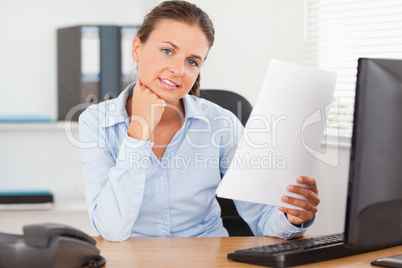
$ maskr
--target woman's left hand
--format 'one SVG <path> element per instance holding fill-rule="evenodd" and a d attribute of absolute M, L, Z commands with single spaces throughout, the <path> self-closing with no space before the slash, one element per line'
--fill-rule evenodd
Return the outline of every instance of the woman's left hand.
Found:
<path fill-rule="evenodd" d="M 309 221 L 313 219 L 315 214 L 318 210 L 317 207 L 321 200 L 318 197 L 318 190 L 315 179 L 310 177 L 302 176 L 297 178 L 298 183 L 306 185 L 307 187 L 303 187 L 294 185 L 290 185 L 287 187 L 288 191 L 304 196 L 307 200 L 298 199 L 293 197 L 287 196 L 282 196 L 282 201 L 296 206 L 301 208 L 302 210 L 288 208 L 282 207 L 278 209 L 287 214 L 287 217 L 290 223 L 294 225 L 299 225 L 305 222 Z"/>

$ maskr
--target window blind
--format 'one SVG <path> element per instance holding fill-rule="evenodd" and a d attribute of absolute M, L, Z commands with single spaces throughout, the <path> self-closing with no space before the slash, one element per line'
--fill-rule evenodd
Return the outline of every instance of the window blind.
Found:
<path fill-rule="evenodd" d="M 326 134 L 331 134 L 348 137 L 352 135 L 355 88 L 357 69 L 357 61 L 359 57 L 384 58 L 402 58 L 402 0 L 304 0 L 304 37 L 305 41 L 304 56 L 304 63 L 338 73 L 337 83 Z"/>

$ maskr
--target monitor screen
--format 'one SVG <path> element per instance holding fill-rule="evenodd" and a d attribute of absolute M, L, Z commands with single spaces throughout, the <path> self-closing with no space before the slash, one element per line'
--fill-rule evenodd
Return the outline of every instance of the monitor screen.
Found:
<path fill-rule="evenodd" d="M 402 244 L 402 60 L 365 58 L 360 58 L 358 62 L 353 132 L 352 140 L 345 231 L 345 244 L 349 247 L 360 249 L 372 249 L 388 247 Z"/>

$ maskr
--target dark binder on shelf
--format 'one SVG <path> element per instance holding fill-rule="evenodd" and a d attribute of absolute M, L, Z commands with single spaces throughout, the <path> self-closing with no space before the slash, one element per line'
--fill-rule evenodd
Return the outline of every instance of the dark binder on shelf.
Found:
<path fill-rule="evenodd" d="M 117 97 L 120 91 L 120 83 L 121 65 L 120 60 L 121 56 L 120 35 L 120 27 L 116 26 L 100 26 L 100 62 L 101 66 L 100 79 L 100 91 L 101 101 L 111 99 Z"/>
<path fill-rule="evenodd" d="M 132 42 L 138 30 L 138 26 L 127 26 L 99 25 L 97 26 L 76 26 L 58 29 L 57 31 L 58 87 L 58 120 L 77 121 L 79 116 L 89 105 L 117 97 L 122 90 L 126 88 L 129 84 L 136 80 L 136 65 L 132 62 L 131 50 Z"/>
<path fill-rule="evenodd" d="M 5 210 L 40 209 L 52 209 L 54 200 L 53 195 L 50 191 L 46 190 L 2 190 L 0 193 L 0 210 Z"/>
<path fill-rule="evenodd" d="M 76 26 L 66 28 L 58 29 L 57 34 L 57 50 L 58 84 L 58 120 L 77 121 L 80 114 L 88 106 L 99 102 L 100 66 L 100 30 L 98 26 Z"/>

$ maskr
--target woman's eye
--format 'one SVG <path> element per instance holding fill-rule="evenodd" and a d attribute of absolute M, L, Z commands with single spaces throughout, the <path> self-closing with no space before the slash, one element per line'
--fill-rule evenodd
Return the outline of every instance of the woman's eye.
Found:
<path fill-rule="evenodd" d="M 162 52 L 167 55 L 171 55 L 172 53 L 172 51 L 170 49 L 164 48 L 163 47 Z"/>
<path fill-rule="evenodd" d="M 192 66 L 197 67 L 198 65 L 197 61 L 196 61 L 192 59 L 188 59 L 187 62 Z"/>

